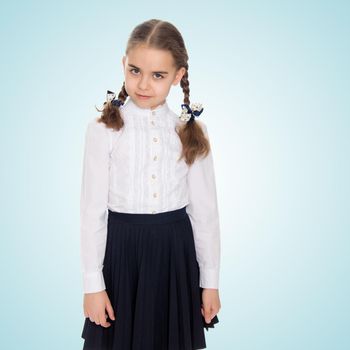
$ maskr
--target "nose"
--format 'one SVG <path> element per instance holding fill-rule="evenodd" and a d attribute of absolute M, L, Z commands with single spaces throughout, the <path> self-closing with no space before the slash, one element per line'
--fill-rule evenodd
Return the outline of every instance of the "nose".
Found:
<path fill-rule="evenodd" d="M 138 86 L 140 90 L 147 90 L 148 84 L 148 79 L 146 75 L 143 76 L 142 75 L 139 81 Z"/>

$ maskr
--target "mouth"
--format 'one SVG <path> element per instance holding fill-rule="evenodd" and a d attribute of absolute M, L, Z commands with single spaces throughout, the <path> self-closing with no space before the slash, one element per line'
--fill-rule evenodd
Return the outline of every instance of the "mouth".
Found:
<path fill-rule="evenodd" d="M 142 99 L 147 99 L 151 97 L 152 96 L 143 95 L 139 95 L 141 94 L 136 93 L 137 97 L 141 98 Z"/>

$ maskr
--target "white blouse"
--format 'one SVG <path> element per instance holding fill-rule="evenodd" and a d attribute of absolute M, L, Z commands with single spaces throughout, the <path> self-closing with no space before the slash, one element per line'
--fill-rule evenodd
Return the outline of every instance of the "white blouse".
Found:
<path fill-rule="evenodd" d="M 132 213 L 158 213 L 178 209 L 185 206 L 192 225 L 197 259 L 200 269 L 200 287 L 205 288 L 213 288 L 218 289 L 219 283 L 220 253 L 220 231 L 216 188 L 212 152 L 205 158 L 197 158 L 190 167 L 183 160 L 177 162 L 183 145 L 175 131 L 175 126 L 184 123 L 169 107 L 166 102 L 155 109 L 141 108 L 130 98 L 120 108 L 124 122 L 123 128 L 118 131 L 107 128 L 104 123 L 97 123 L 97 117 L 89 121 L 86 130 L 81 189 L 80 211 L 81 227 L 80 231 L 81 253 L 81 263 L 84 293 L 91 293 L 106 290 L 102 270 L 106 245 L 108 209 L 119 212 Z M 196 122 L 200 123 L 209 141 L 206 125 L 196 118 Z"/>

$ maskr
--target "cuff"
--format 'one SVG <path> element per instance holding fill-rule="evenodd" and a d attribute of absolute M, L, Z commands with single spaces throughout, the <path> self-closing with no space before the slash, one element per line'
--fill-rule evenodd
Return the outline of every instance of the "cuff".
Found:
<path fill-rule="evenodd" d="M 219 289 L 219 268 L 213 269 L 200 268 L 200 287 L 205 288 Z"/>
<path fill-rule="evenodd" d="M 104 280 L 102 271 L 99 271 L 95 272 L 83 273 L 83 289 L 84 293 L 94 293 L 105 290 L 106 288 Z"/>

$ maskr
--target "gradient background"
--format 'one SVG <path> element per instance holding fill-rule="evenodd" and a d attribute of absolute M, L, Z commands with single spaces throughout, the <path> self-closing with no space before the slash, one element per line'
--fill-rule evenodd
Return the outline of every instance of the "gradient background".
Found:
<path fill-rule="evenodd" d="M 81 333 L 84 319 L 79 253 L 79 202 L 84 133 L 87 122 L 96 115 L 95 105 L 101 108 L 107 89 L 119 91 L 123 81 L 121 60 L 129 34 L 136 25 L 148 19 L 157 18 L 173 22 L 182 33 L 190 56 L 189 73 L 192 102 L 201 102 L 206 110 L 202 115 L 208 127 L 214 156 L 221 224 L 222 250 L 220 282 L 220 325 L 206 333 L 208 349 L 265 350 L 350 349 L 350 293 L 349 271 L 350 255 L 349 118 L 350 6 L 348 1 L 217 1 L 209 3 L 178 0 L 174 2 L 68 1 L 14 1 L 1 4 L 1 199 L 1 349 L 73 350 L 82 348 Z M 171 108 L 180 113 L 181 93 L 178 85 L 172 90 L 168 100 Z"/>

